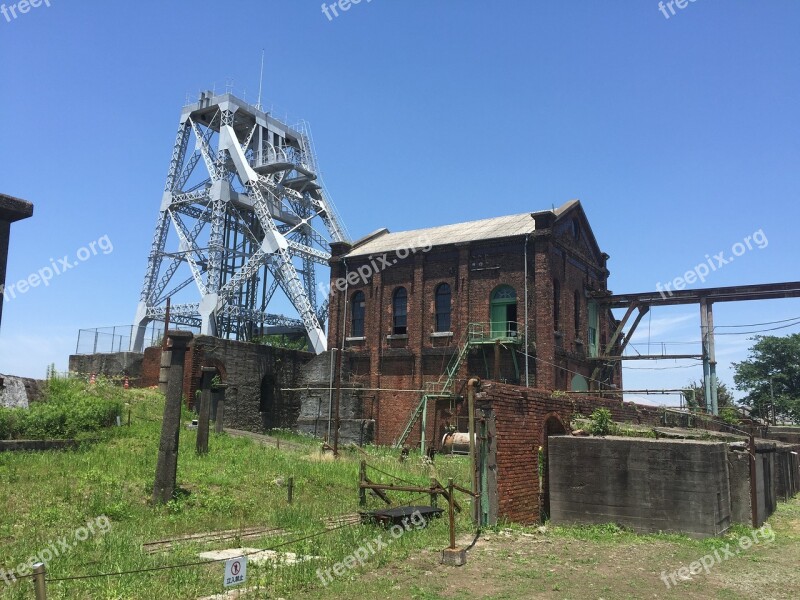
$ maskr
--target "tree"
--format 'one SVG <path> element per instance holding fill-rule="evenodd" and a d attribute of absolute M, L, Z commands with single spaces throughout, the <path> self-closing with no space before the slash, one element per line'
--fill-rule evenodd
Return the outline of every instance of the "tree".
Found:
<path fill-rule="evenodd" d="M 708 411 L 710 407 L 706 403 L 704 386 L 702 381 L 696 382 L 692 381 L 685 389 L 683 393 L 687 406 L 694 410 L 698 409 Z M 721 409 L 728 406 L 733 406 L 734 399 L 726 384 L 722 383 L 717 380 L 717 386 L 718 408 Z"/>
<path fill-rule="evenodd" d="M 733 364 L 735 372 L 734 379 L 737 389 L 749 393 L 740 402 L 750 408 L 754 416 L 769 418 L 774 395 L 774 411 L 777 419 L 800 424 L 800 333 L 783 337 L 769 336 L 758 336 L 754 337 L 755 344 L 750 348 L 748 360 Z"/>
<path fill-rule="evenodd" d="M 268 335 L 258 337 L 254 337 L 252 340 L 253 343 L 281 348 L 296 350 L 308 351 L 308 338 L 303 334 L 284 335 L 280 334 Z"/>

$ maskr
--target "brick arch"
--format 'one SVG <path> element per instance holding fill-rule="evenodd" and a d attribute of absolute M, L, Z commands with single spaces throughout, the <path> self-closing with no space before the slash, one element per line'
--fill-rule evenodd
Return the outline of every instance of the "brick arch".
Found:
<path fill-rule="evenodd" d="M 540 511 L 539 509 L 540 520 L 543 522 L 549 519 L 550 511 L 549 481 L 548 462 L 548 440 L 551 435 L 563 435 L 569 432 L 569 427 L 565 424 L 560 413 L 556 412 L 549 412 L 544 417 L 542 421 L 542 428 L 540 436 L 540 446 L 543 452 L 539 453 L 537 447 L 537 467 L 539 467 L 539 461 L 542 460 L 543 464 L 543 471 L 541 475 L 541 482 L 537 482 L 539 489 Z"/>

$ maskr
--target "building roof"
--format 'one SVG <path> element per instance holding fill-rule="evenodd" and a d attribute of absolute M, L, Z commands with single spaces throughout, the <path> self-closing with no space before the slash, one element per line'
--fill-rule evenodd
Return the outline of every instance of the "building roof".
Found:
<path fill-rule="evenodd" d="M 391 233 L 386 229 L 379 230 L 355 242 L 352 250 L 346 255 L 347 257 L 379 254 L 404 248 L 408 249 L 510 237 L 531 234 L 535 229 L 535 221 L 531 212 L 499 217 L 428 228 Z"/>

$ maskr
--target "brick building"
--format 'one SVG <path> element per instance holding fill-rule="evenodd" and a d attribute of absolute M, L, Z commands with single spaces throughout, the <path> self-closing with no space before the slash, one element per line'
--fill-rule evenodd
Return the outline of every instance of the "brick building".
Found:
<path fill-rule="evenodd" d="M 332 245 L 329 348 L 343 348 L 350 378 L 373 394 L 370 418 L 375 419 L 375 437 L 378 444 L 401 442 L 416 446 L 421 437 L 421 422 L 426 421 L 425 439 L 437 441 L 462 411 L 460 398 L 468 378 L 472 376 L 547 390 L 582 390 L 621 386 L 620 369 L 603 367 L 597 359 L 609 339 L 614 316 L 599 308 L 595 298 L 608 294 L 608 255 L 600 250 L 580 202 L 575 199 L 556 209 L 397 233 L 382 229 L 352 244 Z"/>

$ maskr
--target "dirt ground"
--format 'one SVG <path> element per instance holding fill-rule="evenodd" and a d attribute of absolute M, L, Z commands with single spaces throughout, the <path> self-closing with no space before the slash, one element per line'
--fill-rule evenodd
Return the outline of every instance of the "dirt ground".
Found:
<path fill-rule="evenodd" d="M 566 531 L 508 530 L 492 531 L 481 537 L 468 556 L 468 563 L 461 568 L 440 565 L 439 551 L 433 549 L 372 571 L 354 574 L 348 581 L 339 581 L 327 588 L 291 596 L 302 599 L 344 597 L 358 599 L 389 597 L 426 600 L 483 598 L 496 600 L 525 598 L 594 599 L 616 600 L 621 599 L 692 598 L 786 600 L 800 598 L 800 499 L 782 506 L 769 523 L 775 534 L 772 543 L 763 537 L 749 549 L 742 549 L 736 539 L 702 541 L 665 537 L 640 537 L 629 534 L 592 536 Z M 668 575 L 712 552 L 730 542 L 731 557 L 718 549 L 719 559 L 708 570 L 684 580 L 677 576 L 673 585 Z M 473 539 L 462 536 L 458 544 L 469 544 Z M 663 572 L 670 587 L 662 580 Z"/>

